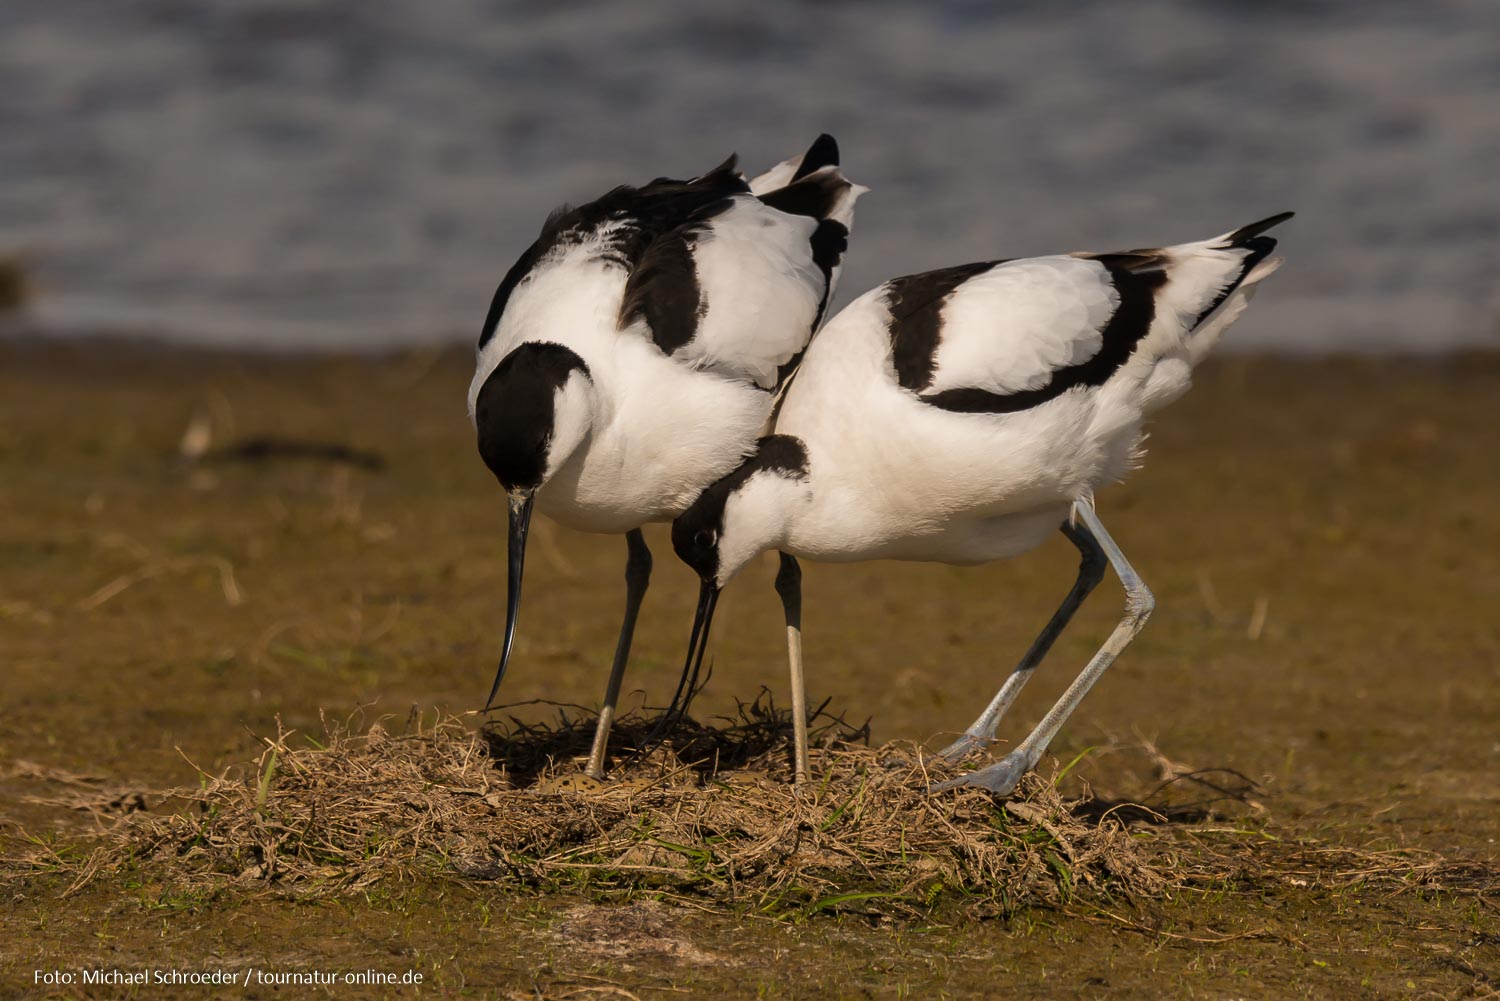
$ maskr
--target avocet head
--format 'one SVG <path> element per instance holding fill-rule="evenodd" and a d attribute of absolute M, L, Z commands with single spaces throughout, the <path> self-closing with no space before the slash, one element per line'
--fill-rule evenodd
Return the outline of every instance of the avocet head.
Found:
<path fill-rule="evenodd" d="M 508 663 L 513 644 L 520 600 L 525 547 L 535 491 L 542 486 L 566 463 L 588 435 L 593 419 L 594 396 L 589 370 L 579 355 L 558 344 L 530 341 L 510 352 L 488 373 L 480 372 L 471 391 L 471 408 L 480 456 L 509 496 L 508 597 L 504 644 L 498 669 L 486 706 L 492 703 Z"/>
<path fill-rule="evenodd" d="M 784 542 L 787 524 L 800 502 L 808 496 L 809 464 L 803 441 L 789 435 L 773 435 L 760 439 L 756 451 L 733 472 L 704 490 L 690 507 L 672 523 L 672 542 L 677 555 L 698 574 L 702 585 L 683 677 L 696 679 L 706 647 L 718 591 L 755 556 Z"/>
<path fill-rule="evenodd" d="M 706 488 L 673 524 L 672 541 L 678 556 L 698 573 L 703 583 L 720 589 L 755 556 L 780 544 L 793 505 L 805 489 L 808 476 L 808 456 L 801 439 L 786 435 L 771 435 L 760 439 L 754 452 L 730 474 Z"/>
<path fill-rule="evenodd" d="M 576 353 L 558 344 L 529 341 L 509 353 L 489 373 L 477 379 L 472 408 L 480 456 L 504 489 L 511 493 L 531 493 L 547 481 L 572 454 L 589 431 L 592 413 L 592 389 L 588 367 Z"/>

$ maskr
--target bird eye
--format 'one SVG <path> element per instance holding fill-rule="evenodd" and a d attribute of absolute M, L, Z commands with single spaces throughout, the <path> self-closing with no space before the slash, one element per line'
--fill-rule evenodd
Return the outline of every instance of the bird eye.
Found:
<path fill-rule="evenodd" d="M 707 549 L 712 547 L 716 541 L 716 533 L 710 529 L 700 529 L 694 536 L 694 544 L 701 549 Z"/>

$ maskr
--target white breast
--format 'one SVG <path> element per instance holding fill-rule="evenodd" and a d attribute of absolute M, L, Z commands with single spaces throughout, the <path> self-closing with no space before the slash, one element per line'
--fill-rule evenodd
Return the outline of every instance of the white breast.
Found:
<path fill-rule="evenodd" d="M 771 395 L 745 382 L 683 367 L 640 339 L 612 334 L 578 350 L 593 374 L 599 406 L 595 424 L 587 441 L 537 494 L 539 508 L 550 517 L 581 531 L 620 533 L 652 521 L 669 520 L 682 512 L 706 485 L 728 474 L 750 453 L 770 413 Z"/>

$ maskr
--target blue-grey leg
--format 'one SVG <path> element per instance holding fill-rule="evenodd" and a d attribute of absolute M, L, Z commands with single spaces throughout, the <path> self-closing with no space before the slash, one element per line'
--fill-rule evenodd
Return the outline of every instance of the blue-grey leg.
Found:
<path fill-rule="evenodd" d="M 1049 621 L 984 711 L 957 740 L 942 750 L 939 754 L 948 762 L 956 762 L 973 750 L 986 746 L 993 741 L 1000 721 L 1080 606 L 1102 579 L 1107 563 L 1106 556 L 1093 535 L 1070 519 L 1061 525 L 1061 531 L 1079 550 L 1081 558 L 1077 577 L 1071 589 Z"/>
<path fill-rule="evenodd" d="M 962 785 L 972 785 L 989 789 L 1001 795 L 1010 795 L 1024 775 L 1034 768 L 1052 740 L 1087 693 L 1144 625 L 1154 608 L 1154 598 L 1102 524 L 1090 504 L 1080 501 L 1074 506 L 1082 528 L 1092 534 L 1120 578 L 1126 593 L 1125 612 L 1119 624 L 1085 668 L 1026 739 L 997 763 L 959 778 L 936 784 L 930 790 L 937 791 Z"/>
<path fill-rule="evenodd" d="M 788 554 L 780 553 L 780 564 L 775 585 L 783 604 L 787 629 L 794 743 L 794 782 L 798 787 L 806 780 L 808 769 L 808 724 L 801 647 L 801 571 L 796 559 Z"/>
<path fill-rule="evenodd" d="M 600 712 L 589 760 L 585 770 L 588 776 L 602 781 L 608 742 L 640 607 L 649 584 L 652 567 L 652 558 L 641 531 L 636 529 L 627 533 L 628 556 L 625 575 L 627 588 L 625 614 L 619 636 L 603 705 Z"/>

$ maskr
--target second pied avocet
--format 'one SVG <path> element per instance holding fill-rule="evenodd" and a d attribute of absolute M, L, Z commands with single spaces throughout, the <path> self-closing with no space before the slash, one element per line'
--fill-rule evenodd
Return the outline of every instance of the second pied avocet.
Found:
<path fill-rule="evenodd" d="M 1081 603 L 1112 564 L 1127 592 L 1124 617 L 1100 650 L 1027 738 L 997 763 L 940 786 L 968 783 L 1008 794 L 1038 760 L 1071 712 L 1151 614 L 1153 598 L 1095 514 L 1094 491 L 1125 476 L 1139 455 L 1144 418 L 1188 389 L 1192 370 L 1244 309 L 1258 283 L 1280 266 L 1267 230 L 1291 216 L 1287 212 L 1212 239 L 1158 249 L 975 263 L 892 280 L 853 302 L 825 325 L 787 389 L 771 434 L 740 467 L 707 489 L 673 524 L 673 546 L 703 582 L 680 691 L 693 692 L 719 591 L 757 553 L 776 548 L 783 554 L 777 585 L 787 615 L 798 781 L 807 773 L 806 716 L 800 645 L 801 607 L 799 557 L 835 562 L 888 559 L 976 565 L 1028 551 L 1060 529 L 1083 555 L 1077 580 L 1051 620 L 974 724 L 942 754 L 952 761 L 993 740 L 999 720 Z"/>

